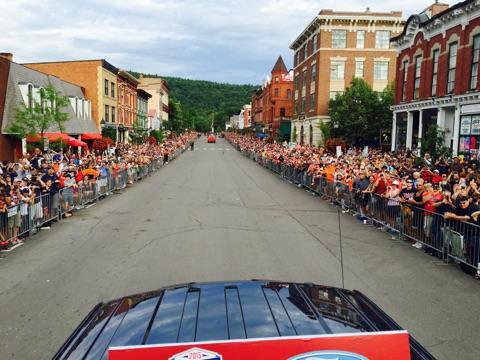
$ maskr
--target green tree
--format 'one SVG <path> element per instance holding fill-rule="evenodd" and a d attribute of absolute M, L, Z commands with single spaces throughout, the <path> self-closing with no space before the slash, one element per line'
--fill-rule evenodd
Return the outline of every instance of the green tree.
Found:
<path fill-rule="evenodd" d="M 152 136 L 156 139 L 159 144 L 162 143 L 165 139 L 165 133 L 161 130 L 153 130 L 150 132 L 150 136 Z"/>
<path fill-rule="evenodd" d="M 41 140 L 48 129 L 53 128 L 57 129 L 62 133 L 64 130 L 64 125 L 68 118 L 68 114 L 62 110 L 67 107 L 69 101 L 68 97 L 62 95 L 50 84 L 44 89 L 40 89 L 40 103 L 34 99 L 28 99 L 32 106 L 28 107 L 22 104 L 15 109 L 15 118 L 8 130 L 10 133 L 14 134 L 20 138 L 24 138 L 28 135 L 40 134 Z"/>
<path fill-rule="evenodd" d="M 132 131 L 128 132 L 133 144 L 143 144 L 145 140 L 145 139 L 148 135 L 148 129 L 144 127 L 142 121 L 138 118 L 133 125 Z"/>
<path fill-rule="evenodd" d="M 362 79 L 354 78 L 343 95 L 337 94 L 335 98 L 330 100 L 329 107 L 329 115 L 331 119 L 330 126 L 331 134 L 335 137 L 343 137 L 349 144 L 358 145 L 364 142 L 368 142 L 378 137 L 381 129 L 389 126 L 392 116 L 390 107 L 393 103 L 393 87 L 389 86 L 383 91 L 379 93 L 374 91 L 366 81 Z"/>
<path fill-rule="evenodd" d="M 111 139 L 113 141 L 111 142 L 116 142 L 117 132 L 115 128 L 111 127 L 104 127 L 101 132 L 102 136 L 103 137 L 107 137 Z"/>
<path fill-rule="evenodd" d="M 169 96 L 170 100 L 169 105 L 170 109 L 169 122 L 173 116 L 174 124 L 165 125 L 171 130 L 177 132 L 181 129 L 190 128 L 194 128 L 200 131 L 209 131 L 211 127 L 212 113 L 214 113 L 214 129 L 225 129 L 225 124 L 229 119 L 231 115 L 238 114 L 243 106 L 251 102 L 252 92 L 258 88 L 258 85 L 241 85 L 218 83 L 209 81 L 185 79 L 173 77 L 163 77 L 168 83 L 170 89 Z M 181 125 L 178 118 L 175 113 L 179 109 L 172 108 L 172 103 L 179 102 L 184 113 Z M 148 77 L 160 77 L 159 75 L 153 74 L 143 74 Z M 138 77 L 140 74 L 133 71 L 131 73 Z M 210 124 L 207 129 L 206 123 Z"/>
<path fill-rule="evenodd" d="M 186 123 L 184 110 L 180 102 L 176 101 L 169 101 L 169 119 L 166 125 L 167 129 L 177 133 L 181 133 L 184 132 L 185 128 L 188 127 Z"/>
<path fill-rule="evenodd" d="M 428 127 L 424 137 L 422 138 L 422 142 L 421 146 L 423 154 L 428 152 L 431 156 L 434 161 L 442 157 L 447 157 L 451 156 L 451 149 L 445 145 L 445 130 L 439 127 L 435 124 Z"/>

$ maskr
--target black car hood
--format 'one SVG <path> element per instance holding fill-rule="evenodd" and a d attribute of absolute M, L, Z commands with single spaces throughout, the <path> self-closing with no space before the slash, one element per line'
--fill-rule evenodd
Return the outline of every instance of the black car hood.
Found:
<path fill-rule="evenodd" d="M 54 359 L 107 359 L 107 351 L 109 347 L 169 343 L 286 336 L 397 330 L 402 329 L 367 298 L 358 292 L 311 284 L 299 284 L 271 281 L 256 281 L 195 283 L 172 286 L 155 291 L 129 296 L 97 305 L 56 354 Z M 412 354 L 416 352 L 415 345 L 423 350 L 419 353 L 429 354 L 412 339 Z M 419 357 L 411 357 L 421 359 L 434 359 L 426 355 Z"/>

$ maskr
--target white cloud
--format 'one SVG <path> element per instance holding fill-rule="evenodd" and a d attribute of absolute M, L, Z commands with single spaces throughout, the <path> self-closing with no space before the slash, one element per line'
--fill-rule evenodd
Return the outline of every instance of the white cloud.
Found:
<path fill-rule="evenodd" d="M 292 63 L 292 56 L 289 45 L 323 7 L 338 10 L 363 11 L 369 5 L 371 11 L 403 11 L 405 18 L 431 4 L 433 0 L 416 1 L 408 0 L 401 2 L 390 0 L 369 4 L 359 0 L 337 2 L 318 0 L 223 0 L 85 0 L 81 2 L 54 0 L 31 1 L 23 0 L 0 0 L 0 23 L 2 27 L 0 34 L 1 51 L 11 51 L 18 62 L 89 58 L 105 58 L 119 67 L 160 74 L 242 83 L 259 83 L 270 70 L 280 53 L 288 65 Z M 447 0 L 451 5 L 456 1 Z"/>

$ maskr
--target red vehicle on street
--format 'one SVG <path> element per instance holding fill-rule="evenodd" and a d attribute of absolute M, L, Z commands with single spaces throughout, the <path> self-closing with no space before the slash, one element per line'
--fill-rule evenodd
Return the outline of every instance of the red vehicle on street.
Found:
<path fill-rule="evenodd" d="M 210 134 L 208 137 L 207 142 L 210 143 L 216 143 L 216 138 L 214 134 Z"/>

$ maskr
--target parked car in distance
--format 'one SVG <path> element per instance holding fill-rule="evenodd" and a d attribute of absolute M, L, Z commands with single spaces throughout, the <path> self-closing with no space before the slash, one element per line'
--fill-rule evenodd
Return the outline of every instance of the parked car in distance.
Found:
<path fill-rule="evenodd" d="M 211 134 L 208 137 L 207 142 L 210 143 L 216 143 L 216 139 L 215 135 Z"/>

